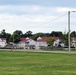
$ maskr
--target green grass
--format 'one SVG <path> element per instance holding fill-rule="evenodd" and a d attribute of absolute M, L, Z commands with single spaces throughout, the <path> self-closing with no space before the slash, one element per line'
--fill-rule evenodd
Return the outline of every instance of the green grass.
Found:
<path fill-rule="evenodd" d="M 39 53 L 33 52 L 17 51 L 11 51 L 13 52 L 7 51 L 0 51 L 0 75 L 76 75 L 76 55 L 74 54 L 68 55 L 68 54 L 48 53 Z"/>

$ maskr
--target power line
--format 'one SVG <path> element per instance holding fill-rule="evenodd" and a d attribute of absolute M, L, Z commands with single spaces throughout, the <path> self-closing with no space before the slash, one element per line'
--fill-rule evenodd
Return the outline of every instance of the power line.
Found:
<path fill-rule="evenodd" d="M 40 26 L 46 24 L 50 22 L 54 22 L 54 21 L 58 20 L 66 15 L 67 15 L 67 13 L 65 14 L 60 16 L 56 18 L 45 22 L 41 24 L 36 25 L 36 26 L 29 27 L 27 28 L 32 28 Z M 27 29 L 26 27 L 25 29 Z"/>

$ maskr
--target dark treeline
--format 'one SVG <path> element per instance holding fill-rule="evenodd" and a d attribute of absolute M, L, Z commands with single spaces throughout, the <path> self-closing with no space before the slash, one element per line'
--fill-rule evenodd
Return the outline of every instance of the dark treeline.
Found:
<path fill-rule="evenodd" d="M 63 33 L 60 31 L 53 31 L 50 33 L 41 33 L 43 32 L 33 34 L 32 31 L 27 31 L 27 32 L 23 34 L 24 33 L 20 30 L 17 30 L 12 33 L 14 34 L 8 33 L 4 30 L 6 29 L 3 29 L 0 34 L 0 38 L 7 38 L 7 43 L 12 42 L 13 42 L 13 37 L 14 39 L 15 44 L 16 43 L 20 41 L 20 38 L 27 37 L 31 37 L 35 40 L 40 36 L 54 37 L 59 37 L 65 42 L 69 41 L 68 40 L 68 33 Z M 74 31 L 72 32 L 71 33 L 71 37 L 75 37 L 76 36 L 76 32 Z"/>

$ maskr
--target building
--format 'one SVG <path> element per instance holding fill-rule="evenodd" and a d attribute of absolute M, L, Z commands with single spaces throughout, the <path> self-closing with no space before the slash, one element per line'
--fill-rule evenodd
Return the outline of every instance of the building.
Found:
<path fill-rule="evenodd" d="M 40 49 L 40 47 L 47 47 L 48 45 L 46 41 L 46 38 L 48 37 L 38 37 L 36 43 L 37 41 L 37 45 Z"/>
<path fill-rule="evenodd" d="M 39 47 L 47 47 L 48 45 L 46 41 L 46 39 L 50 38 L 52 37 L 38 37 L 37 39 L 37 43 Z M 56 47 L 60 47 L 58 46 L 64 47 L 64 43 L 62 43 L 60 37 L 53 37 L 55 41 L 54 40 L 53 46 Z"/>
<path fill-rule="evenodd" d="M 17 43 L 17 48 L 21 48 L 24 49 L 22 48 L 27 49 L 39 49 L 44 47 L 48 47 L 48 45 L 46 41 L 46 39 L 50 38 L 51 37 L 47 37 L 43 36 L 45 37 L 38 37 L 36 41 L 29 37 L 25 38 L 20 38 L 20 40 L 18 44 Z M 54 47 L 58 47 L 59 45 L 63 47 L 64 47 L 64 44 L 59 42 L 61 41 L 59 37 L 54 37 L 55 40 L 53 44 Z"/>
<path fill-rule="evenodd" d="M 53 46 L 56 47 L 64 47 L 65 46 L 63 42 L 62 44 L 60 37 L 53 37 L 55 40 Z"/>
<path fill-rule="evenodd" d="M 76 37 L 73 37 L 72 40 L 71 45 L 72 47 L 76 47 Z"/>
<path fill-rule="evenodd" d="M 32 38 L 26 37 L 28 38 L 20 38 L 20 42 L 17 44 L 17 48 L 21 48 L 28 49 L 33 49 L 35 47 L 36 43 Z"/>
<path fill-rule="evenodd" d="M 6 38 L 0 38 L 0 48 L 4 47 L 8 44 L 6 42 Z"/>

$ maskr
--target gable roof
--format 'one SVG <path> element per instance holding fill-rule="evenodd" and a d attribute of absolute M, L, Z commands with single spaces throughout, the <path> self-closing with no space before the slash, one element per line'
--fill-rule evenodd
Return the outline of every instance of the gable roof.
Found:
<path fill-rule="evenodd" d="M 20 38 L 20 41 L 25 42 L 26 40 L 26 38 Z"/>
<path fill-rule="evenodd" d="M 39 37 L 37 38 L 37 42 L 46 42 L 46 38 L 47 39 L 51 37 L 42 36 L 44 37 Z M 30 37 L 26 37 L 28 38 L 20 38 L 20 41 L 23 42 L 28 42 L 28 40 L 32 40 L 30 39 L 34 40 Z M 58 37 L 52 37 L 56 40 L 61 39 Z"/>
<path fill-rule="evenodd" d="M 2 40 L 6 40 L 6 38 L 0 38 Z"/>
<path fill-rule="evenodd" d="M 20 38 L 20 41 L 23 42 L 28 42 L 28 40 L 32 40 L 32 39 L 28 37 L 26 38 Z"/>
<path fill-rule="evenodd" d="M 38 37 L 37 40 L 37 42 L 46 42 L 45 38 L 47 37 Z"/>
<path fill-rule="evenodd" d="M 56 40 L 60 39 L 60 37 L 52 37 Z"/>
<path fill-rule="evenodd" d="M 39 37 L 37 38 L 37 42 L 46 42 L 46 38 L 47 39 L 52 37 L 47 37 L 45 36 L 43 37 Z M 53 37 L 56 41 L 57 40 L 61 38 L 60 37 Z"/>
<path fill-rule="evenodd" d="M 75 41 L 76 41 L 76 37 L 71 38 Z"/>

